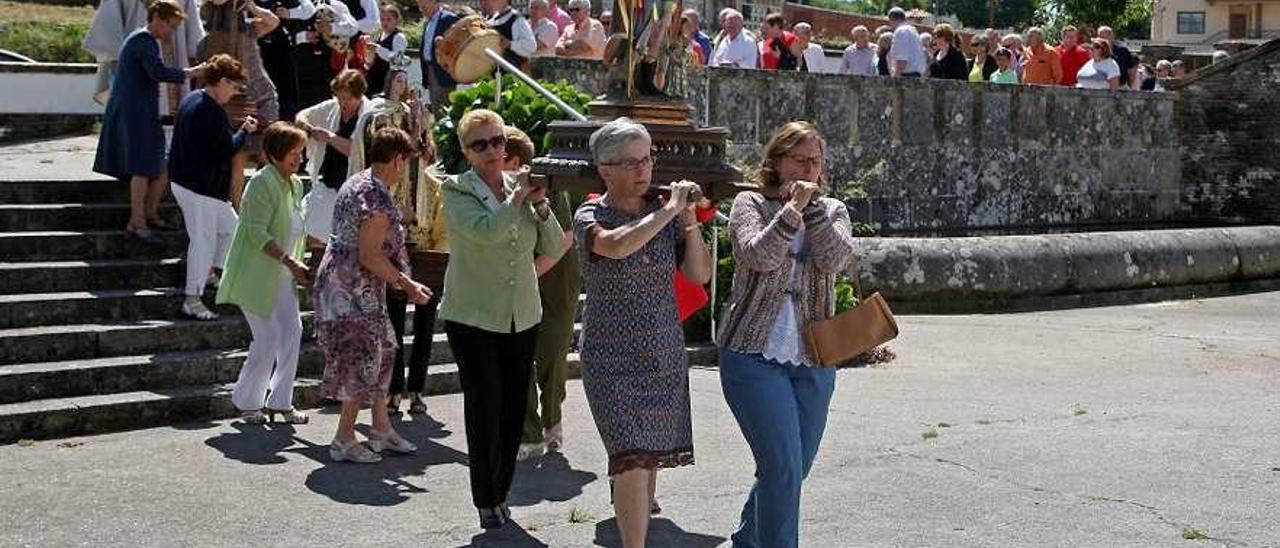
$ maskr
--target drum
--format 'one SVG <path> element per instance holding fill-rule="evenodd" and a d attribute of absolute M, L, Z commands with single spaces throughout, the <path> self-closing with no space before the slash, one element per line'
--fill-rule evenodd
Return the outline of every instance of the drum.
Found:
<path fill-rule="evenodd" d="M 426 286 L 437 295 L 441 295 L 444 290 L 445 274 L 449 258 L 449 252 L 421 249 L 412 246 L 408 248 L 411 266 L 412 276 L 414 280 Z"/>
<path fill-rule="evenodd" d="M 495 30 L 488 27 L 484 19 L 478 15 L 471 15 L 460 19 L 448 29 L 435 49 L 436 58 L 456 82 L 463 84 L 473 83 L 483 77 L 492 74 L 496 64 L 483 53 L 488 48 L 499 54 L 504 52 L 501 35 Z"/>

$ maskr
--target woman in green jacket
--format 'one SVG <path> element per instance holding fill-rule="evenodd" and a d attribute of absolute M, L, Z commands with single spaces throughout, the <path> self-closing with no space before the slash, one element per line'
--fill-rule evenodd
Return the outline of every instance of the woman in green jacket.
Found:
<path fill-rule="evenodd" d="M 302 332 L 299 306 L 294 284 L 309 285 L 310 273 L 302 261 L 304 244 L 301 210 L 302 184 L 296 175 L 307 138 L 305 132 L 285 122 L 277 122 L 266 128 L 262 145 L 270 163 L 257 172 L 248 183 L 242 201 L 239 221 L 229 249 L 217 298 L 217 303 L 233 303 L 241 308 L 254 337 L 231 398 L 245 422 L 260 424 L 280 413 L 289 424 L 306 424 L 308 416 L 293 409 L 292 397 Z"/>
<path fill-rule="evenodd" d="M 484 109 L 467 112 L 458 123 L 458 136 L 471 169 L 443 186 L 444 208 L 450 241 L 450 255 L 440 313 L 461 376 L 472 495 L 483 529 L 499 528 L 510 518 L 506 500 L 512 481 L 527 401 L 529 377 L 542 311 L 533 256 L 559 257 L 563 252 L 563 232 L 549 206 L 545 189 L 530 186 L 527 168 L 514 175 L 503 172 L 506 142 L 503 119 L 496 113 Z"/>

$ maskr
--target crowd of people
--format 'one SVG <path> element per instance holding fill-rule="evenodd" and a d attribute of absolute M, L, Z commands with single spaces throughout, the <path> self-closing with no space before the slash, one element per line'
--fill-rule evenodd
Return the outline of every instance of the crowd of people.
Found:
<path fill-rule="evenodd" d="M 438 314 L 461 377 L 472 499 L 481 528 L 499 528 L 512 518 L 507 502 L 518 460 L 564 449 L 562 405 L 579 295 L 585 293 L 579 339 L 582 387 L 607 455 L 612 499 L 624 547 L 643 546 L 650 516 L 661 511 L 656 494 L 658 470 L 695 463 L 688 368 L 673 276 L 704 286 L 712 278 L 712 257 L 699 227 L 697 182 L 674 181 L 665 195 L 653 188 L 654 144 L 645 126 L 622 117 L 604 124 L 589 139 L 589 149 L 605 192 L 580 204 L 534 183 L 528 167 L 536 149 L 529 137 L 490 110 L 470 110 L 455 128 L 469 170 L 455 177 L 437 172 L 431 107 L 445 105 L 454 82 L 435 57 L 436 39 L 462 19 L 433 0 L 418 0 L 423 13 L 422 90 L 410 84 L 398 9 L 363 0 L 267 7 L 209 0 L 198 19 L 173 0 L 154 0 L 139 27 L 119 36 L 95 169 L 131 184 L 132 208 L 126 231 L 147 243 L 165 226 L 155 210 L 171 179 L 189 241 L 180 313 L 199 322 L 219 317 L 201 299 L 214 286 L 217 302 L 240 307 L 253 337 L 231 399 L 245 423 L 308 424 L 309 416 L 293 407 L 293 387 L 302 340 L 302 302 L 313 305 L 316 339 L 325 361 L 321 393 L 342 406 L 328 454 L 332 461 L 371 464 L 391 455 L 415 453 L 418 446 L 395 430 L 394 414 L 426 414 L 430 336 L 404 349 L 410 303 L 417 333 L 429 334 Z M 809 122 L 792 122 L 779 129 L 763 148 L 756 173 L 759 186 L 736 195 L 728 220 L 736 271 L 717 337 L 723 394 L 758 465 L 733 541 L 742 546 L 797 546 L 801 486 L 818 453 L 837 376 L 817 362 L 801 327 L 835 314 L 835 279 L 852 261 L 853 236 L 845 204 L 825 196 L 827 143 Z M 1017 36 L 974 36 L 978 62 L 966 60 L 951 29 L 940 25 L 928 42 L 894 10 L 895 31 L 873 34 L 859 26 L 841 67 L 850 73 L 1018 82 L 1074 78 L 1077 85 L 1113 87 L 1120 82 L 1114 43 L 1104 35 L 1091 41 L 1092 60 L 1066 62 L 1076 35 L 1052 50 L 1032 28 L 1024 48 Z M 822 62 L 809 25 L 766 17 L 759 43 L 743 29 L 741 14 L 727 9 L 715 40 L 700 31 L 696 11 L 678 14 L 695 63 L 775 70 L 808 70 Z M 506 38 L 513 63 L 538 55 L 599 57 L 607 24 L 589 16 L 590 0 L 569 0 L 567 13 L 552 0 L 532 0 L 527 18 L 503 0 L 484 0 L 489 24 Z M 192 25 L 202 25 L 203 56 L 174 59 L 173 38 L 192 35 Z M 447 253 L 447 266 L 436 280 L 419 269 L 418 257 Z M 161 83 L 193 85 L 175 106 L 163 103 Z M 303 61 L 315 61 L 326 76 L 323 94 L 308 87 L 316 77 Z M 356 427 L 362 410 L 370 409 L 370 428 L 362 441 Z M 168 146 L 161 123 L 162 111 L 175 118 Z M 372 39 L 334 38 L 336 30 L 367 33 Z M 287 21 L 309 19 L 310 30 L 285 27 Z M 245 163 L 257 164 L 256 173 L 243 182 Z M 295 50 L 282 58 L 272 48 L 283 44 Z"/>
<path fill-rule="evenodd" d="M 889 10 L 887 23 L 873 30 L 859 24 L 850 30 L 851 44 L 845 48 L 839 63 L 826 64 L 822 47 L 814 43 L 812 25 L 799 21 L 789 28 L 782 14 L 772 13 L 765 17 L 757 34 L 744 28 L 743 15 L 731 7 L 720 11 L 721 31 L 711 42 L 710 66 L 773 70 L 792 70 L 868 76 L 922 77 L 1008 84 L 1030 84 L 1094 89 L 1163 91 L 1161 79 L 1183 77 L 1186 71 L 1182 61 L 1158 60 L 1153 67 L 1141 63 L 1129 49 L 1118 42 L 1111 27 L 1098 27 L 1095 37 L 1087 38 L 1081 30 L 1069 25 L 1061 29 L 1061 43 L 1052 46 L 1046 43 L 1043 28 L 1029 27 L 1023 35 L 1013 33 L 1002 35 L 993 28 L 972 35 L 964 48 L 963 36 L 949 24 L 937 24 L 931 33 L 920 33 L 899 7 Z"/>

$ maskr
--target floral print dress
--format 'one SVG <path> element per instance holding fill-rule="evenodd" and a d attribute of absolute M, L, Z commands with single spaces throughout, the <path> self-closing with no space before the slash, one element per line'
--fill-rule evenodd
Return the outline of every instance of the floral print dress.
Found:
<path fill-rule="evenodd" d="M 396 349 L 396 342 L 385 304 L 386 284 L 359 264 L 359 233 L 361 224 L 378 213 L 387 215 L 389 222 L 382 249 L 390 261 L 402 270 L 407 270 L 408 260 L 400 213 L 386 185 L 372 176 L 371 170 L 364 170 L 347 181 L 338 193 L 334 211 L 333 233 L 318 271 L 315 286 L 316 336 L 325 358 L 325 368 L 321 390 L 324 397 L 340 401 L 356 401 L 366 408 L 379 398 L 387 396 Z"/>

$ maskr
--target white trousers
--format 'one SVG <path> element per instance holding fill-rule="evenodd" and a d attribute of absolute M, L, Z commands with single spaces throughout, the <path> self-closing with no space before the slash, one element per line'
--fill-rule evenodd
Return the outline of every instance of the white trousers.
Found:
<path fill-rule="evenodd" d="M 302 199 L 302 211 L 306 234 L 323 242 L 327 242 L 332 231 L 334 212 L 337 195 L 337 191 L 318 182 L 313 183 L 310 192 Z"/>
<path fill-rule="evenodd" d="M 232 401 L 237 409 L 248 411 L 262 408 L 265 400 L 267 409 L 288 410 L 292 408 L 293 387 L 299 356 L 302 326 L 298 302 L 291 277 L 281 276 L 275 306 L 269 317 L 265 317 L 246 311 L 244 315 L 250 327 L 253 338 L 233 392 Z"/>
<path fill-rule="evenodd" d="M 202 296 L 212 266 L 222 266 L 239 218 L 231 204 L 190 191 L 179 184 L 172 184 L 171 188 L 182 212 L 185 226 L 189 241 L 186 259 L 186 281 L 183 293 L 188 296 Z"/>

